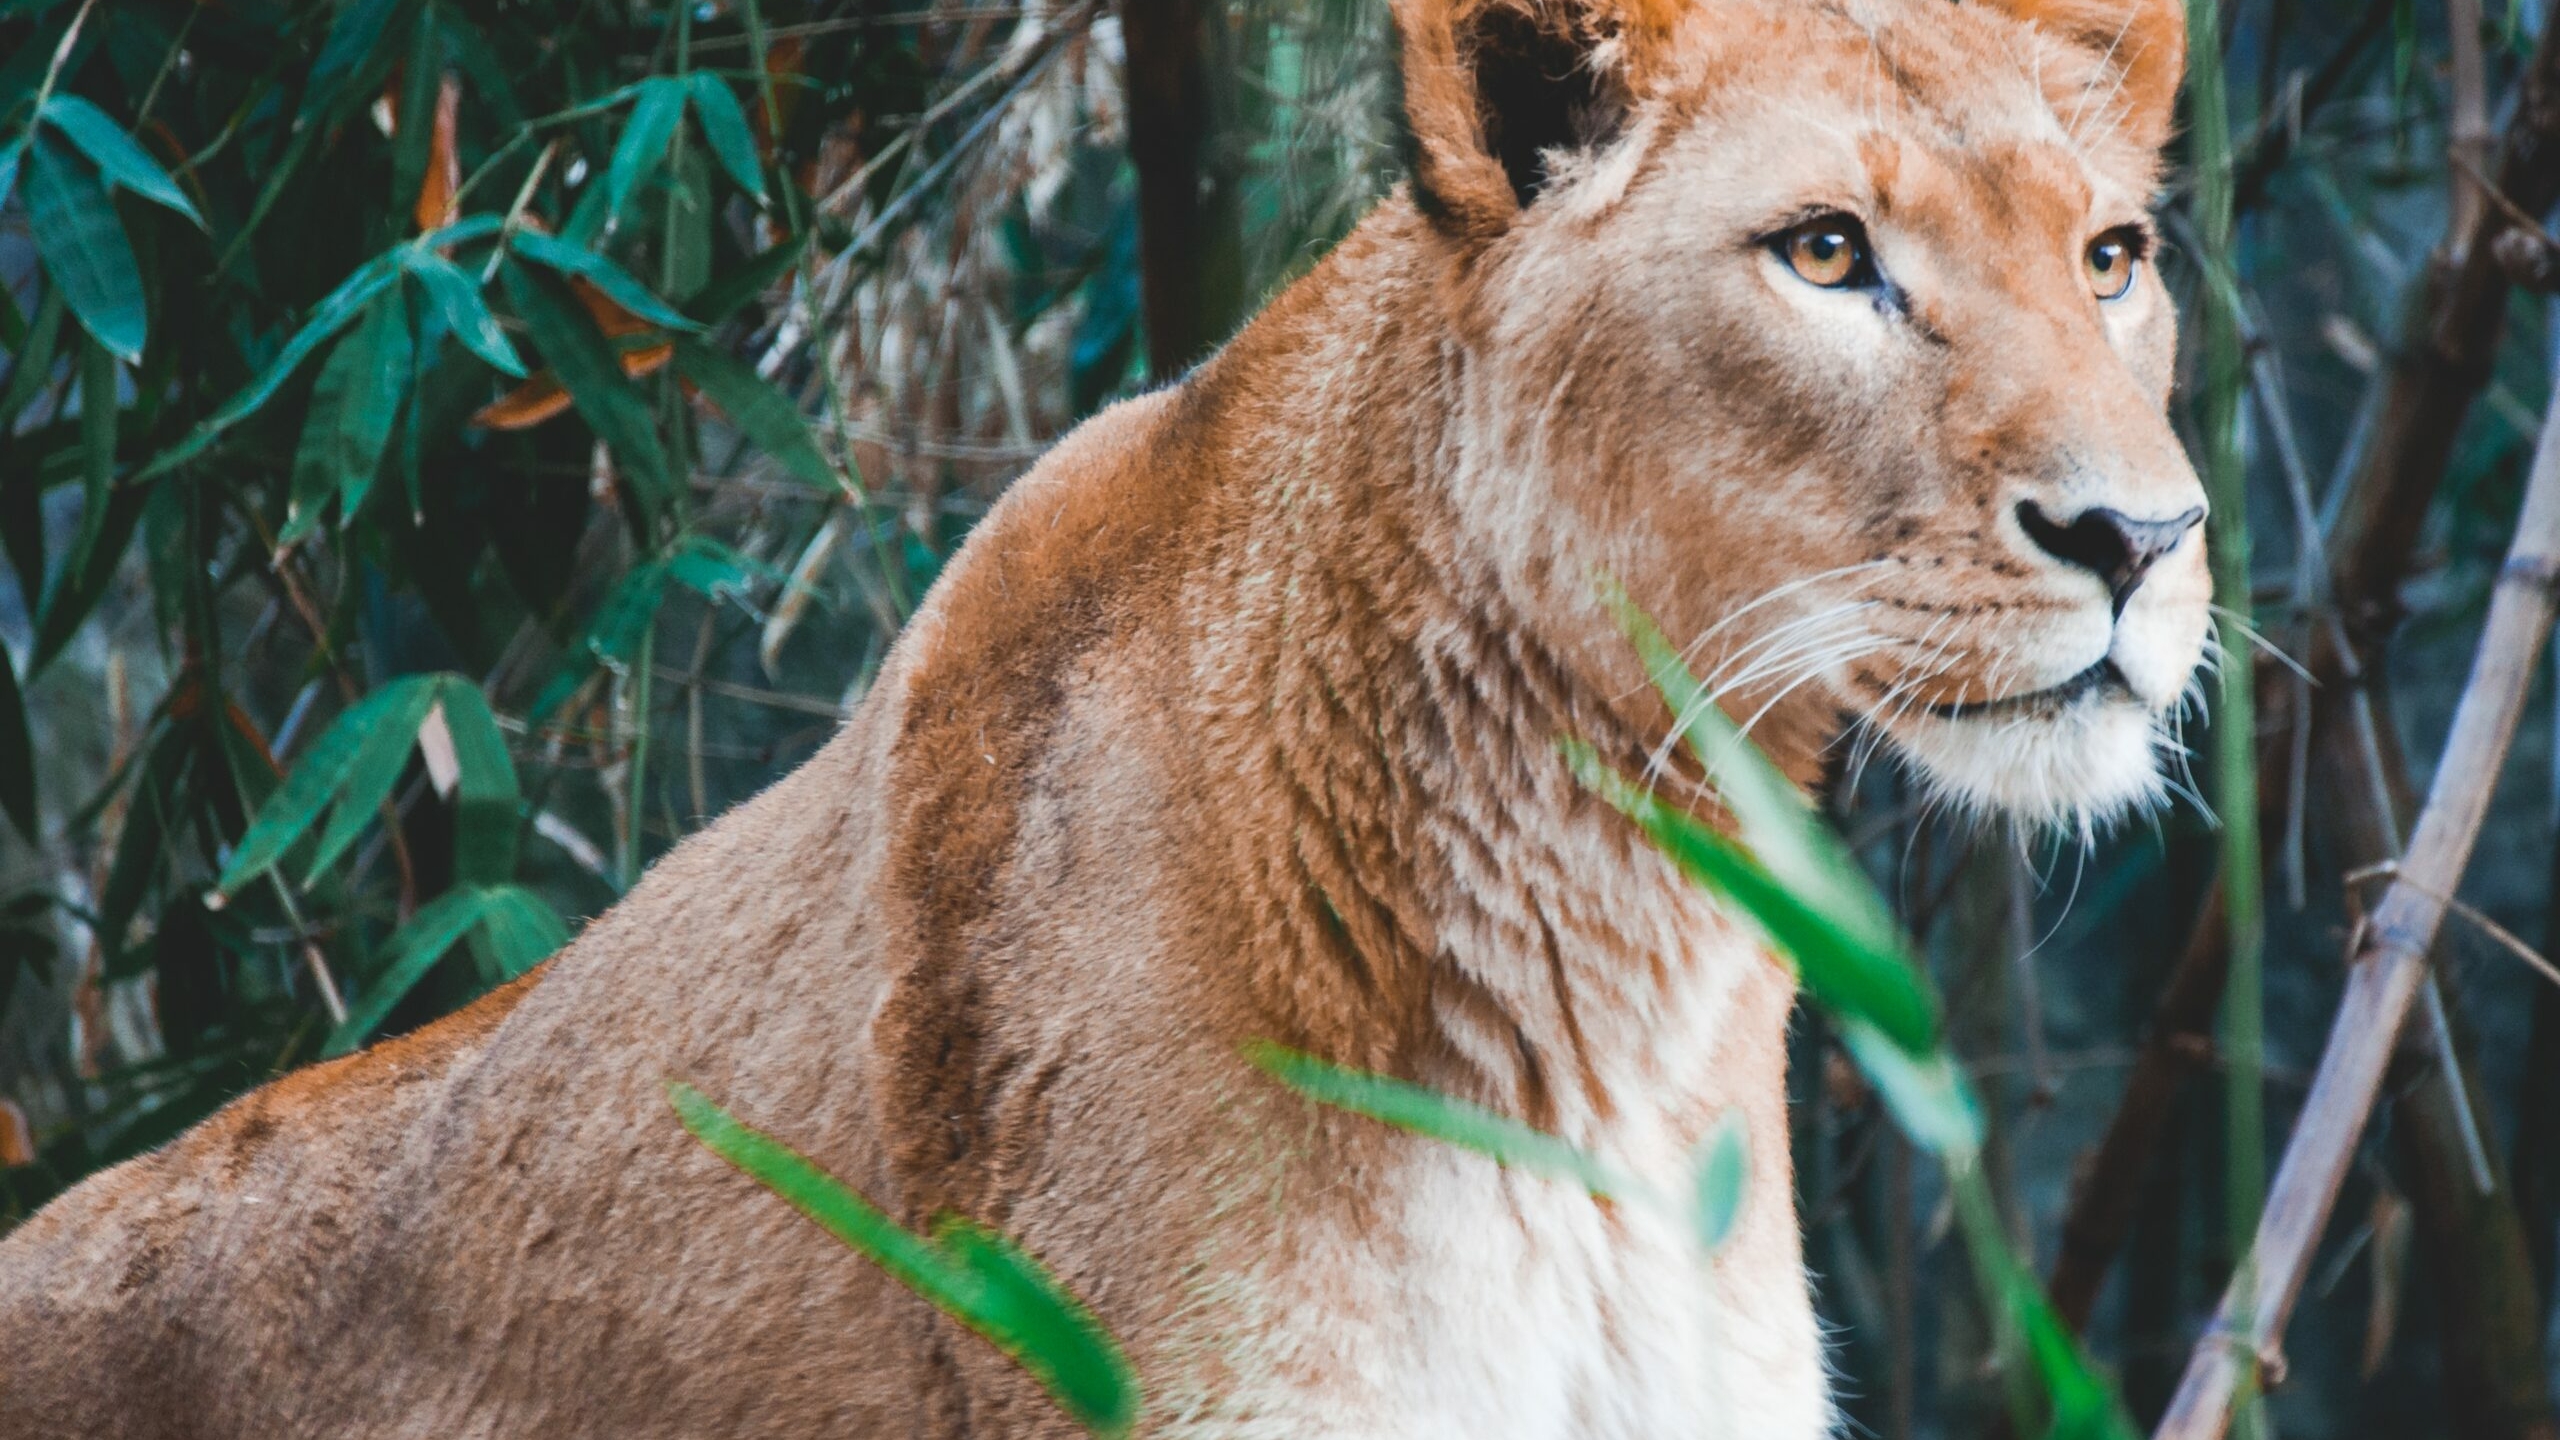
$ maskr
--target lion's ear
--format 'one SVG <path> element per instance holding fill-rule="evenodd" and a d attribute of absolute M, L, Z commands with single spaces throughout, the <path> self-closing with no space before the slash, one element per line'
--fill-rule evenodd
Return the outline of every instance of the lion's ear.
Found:
<path fill-rule="evenodd" d="M 1669 27 L 1675 0 L 1393 0 L 1416 199 L 1437 222 L 1460 234 L 1481 239 L 1499 232 L 1544 186 L 1549 151 L 1599 142 L 1617 129 L 1630 103 L 1629 69 L 1638 54 Z"/>
<path fill-rule="evenodd" d="M 2148 149 L 2164 145 L 2173 128 L 2175 99 L 2182 75 L 2186 41 L 2186 14 L 2181 0 L 1985 0 L 1994 6 L 2091 52 L 2113 79 L 2111 87 L 2082 87 L 2063 100 L 2073 104 L 2098 103 L 2115 111 L 2129 136 Z"/>

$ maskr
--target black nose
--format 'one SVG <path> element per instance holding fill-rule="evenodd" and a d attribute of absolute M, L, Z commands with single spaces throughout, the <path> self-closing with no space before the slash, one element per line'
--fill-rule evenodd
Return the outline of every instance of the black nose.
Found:
<path fill-rule="evenodd" d="M 2067 523 L 2057 523 L 2032 500 L 2020 502 L 2016 514 L 2027 535 L 2042 549 L 2061 560 L 2094 573 L 2107 584 L 2114 612 L 2120 613 L 2150 567 L 2177 545 L 2183 535 L 2206 515 L 2201 505 L 2167 520 L 2137 521 L 2110 507 L 2087 509 Z"/>

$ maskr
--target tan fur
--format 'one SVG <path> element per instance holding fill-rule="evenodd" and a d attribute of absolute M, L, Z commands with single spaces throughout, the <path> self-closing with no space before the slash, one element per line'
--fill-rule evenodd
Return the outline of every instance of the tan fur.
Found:
<path fill-rule="evenodd" d="M 1065 1435 L 1067 1423 L 1013 1367 L 690 1141 L 661 1094 L 680 1077 L 807 1152 L 911 1223 L 953 1208 L 1016 1234 L 1129 1342 L 1161 1436 L 1813 1436 L 1830 1423 L 1790 1200 L 1783 1090 L 1790 977 L 1565 774 L 1559 736 L 1640 766 L 1667 725 L 1593 595 L 1604 571 L 1735 685 L 1723 703 L 1808 782 L 1872 730 L 1952 789 L 1986 745 L 2053 760 L 2055 814 L 2124 801 L 2124 723 L 2144 727 L 2184 681 L 2203 634 L 2201 539 L 2183 544 L 2111 629 L 2102 587 L 2026 542 L 2015 504 L 2174 514 L 2196 490 L 2163 418 L 2173 320 L 2157 284 L 2102 310 L 2078 269 L 2091 235 L 2140 216 L 2175 82 L 2177 9 L 2163 0 L 1700 0 L 1399 0 L 1423 193 L 1397 195 L 1192 378 L 1094 418 L 1017 485 L 953 562 L 845 732 L 803 769 L 676 850 L 545 970 L 436 1027 L 259 1090 L 165 1149 L 90 1180 L 0 1244 L 0 1435 L 29 1437 Z M 1753 1175 L 1738 1239 L 1709 1260 L 1675 1221 L 1296 1100 L 1238 1057 L 1263 1037 L 1442 1088 L 1551 1129 L 1669 1187 L 1719 1114 L 1745 1117 Z M 1604 108 L 1523 209 L 1477 78 L 1497 35 L 1563 37 Z M 1756 237 L 1818 205 L 1864 216 L 1909 313 L 1803 286 Z M 1903 708 L 2034 692 L 2114 653 L 2135 693 L 1998 725 Z M 1829 646 L 1840 606 L 1867 648 Z"/>

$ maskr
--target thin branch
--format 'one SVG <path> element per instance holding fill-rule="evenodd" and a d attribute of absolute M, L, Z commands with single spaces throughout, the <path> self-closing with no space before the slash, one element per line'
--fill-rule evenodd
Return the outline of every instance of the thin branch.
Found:
<path fill-rule="evenodd" d="M 2491 601 L 2489 617 L 2439 768 L 2402 867 L 2358 942 L 2347 985 L 2307 1103 L 2275 1178 L 2252 1251 L 2196 1353 L 2157 1433 L 2158 1440 L 2214 1440 L 2226 1431 L 2233 1401 L 2273 1358 L 2379 1088 L 2403 1022 L 2428 971 L 2427 958 L 2448 908 L 2436 897 L 2454 890 L 2480 832 L 2498 770 L 2514 734 L 2554 611 L 2555 580 L 2560 580 L 2560 411 L 2546 419 L 2513 544 Z"/>

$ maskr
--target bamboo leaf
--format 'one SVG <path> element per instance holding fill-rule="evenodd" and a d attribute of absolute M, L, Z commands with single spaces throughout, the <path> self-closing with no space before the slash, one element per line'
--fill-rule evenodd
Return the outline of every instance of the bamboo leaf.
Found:
<path fill-rule="evenodd" d="M 833 491 L 839 482 L 800 409 L 751 368 L 711 345 L 687 340 L 677 342 L 675 361 L 678 370 L 749 439 L 793 475 Z"/>
<path fill-rule="evenodd" d="M 340 107 L 345 97 L 359 91 L 366 72 L 388 61 L 382 53 L 386 40 L 395 33 L 394 19 L 412 0 L 352 0 L 333 24 L 313 65 L 296 118 L 297 126 L 309 127 Z"/>
<path fill-rule="evenodd" d="M 522 815 L 522 798 L 518 778 L 503 734 L 479 687 L 461 676 L 448 675 L 439 690 L 439 702 L 458 773 L 455 796 L 455 875 L 465 883 L 497 884 L 512 874 Z"/>
<path fill-rule="evenodd" d="M 411 371 L 411 342 L 404 301 L 396 288 L 370 304 L 362 321 L 336 347 L 316 383 L 297 456 L 291 506 L 278 542 L 291 544 L 313 531 L 332 493 L 342 496 L 341 521 L 353 519 L 374 480 L 398 416 Z"/>
<path fill-rule="evenodd" d="M 211 445 L 224 432 L 264 406 L 300 364 L 360 314 L 366 305 L 397 279 L 399 255 L 396 251 L 374 258 L 349 276 L 314 309 L 311 317 L 253 380 L 176 446 L 156 457 L 135 476 L 136 481 L 153 478 L 190 461 Z"/>
<path fill-rule="evenodd" d="M 522 886 L 502 885 L 487 888 L 478 934 L 495 980 L 502 983 L 522 975 L 566 945 L 570 934 L 551 905 Z"/>
<path fill-rule="evenodd" d="M 33 745 L 25 700 L 15 670 L 5 650 L 0 650 L 0 804 L 22 835 L 32 843 L 41 839 Z"/>
<path fill-rule="evenodd" d="M 1141 1406 L 1138 1384 L 1126 1358 L 1101 1324 L 1029 1255 L 975 1223 L 946 1216 L 933 1241 L 917 1236 L 794 1149 L 736 1119 L 690 1086 L 671 1082 L 667 1094 L 683 1125 L 706 1147 L 887 1272 L 890 1277 L 988 1340 L 1039 1380 L 1070 1417 L 1098 1436 L 1125 1436 L 1134 1428 Z"/>
<path fill-rule="evenodd" d="M 482 918 L 489 904 L 488 893 L 473 886 L 454 890 L 421 907 L 387 942 L 380 958 L 382 971 L 365 986 L 322 1048 L 324 1056 L 345 1055 L 360 1046 L 431 969 Z"/>
<path fill-rule="evenodd" d="M 104 181 L 171 210 L 202 227 L 204 223 L 196 208 L 165 170 L 113 120 L 92 103 L 77 96 L 58 93 L 49 98 L 37 121 L 60 129 L 97 167 Z"/>
<path fill-rule="evenodd" d="M 1982 1146 L 1984 1132 L 1980 1108 L 1959 1066 L 1941 1049 L 1917 1055 L 1865 1020 L 1845 1015 L 1837 1017 L 1839 1039 L 1913 1143 L 1951 1166 L 1970 1165 Z"/>
<path fill-rule="evenodd" d="M 346 711 L 320 735 L 287 774 L 284 782 L 258 809 L 218 877 L 215 890 L 230 897 L 271 868 L 310 828 L 342 785 L 373 727 L 386 709 L 398 699 L 392 687 L 385 686 Z"/>
<path fill-rule="evenodd" d="M 508 292 L 520 317 L 527 323 L 543 357 L 565 385 L 578 412 L 629 471 L 644 507 L 656 513 L 673 501 L 668 458 L 660 441 L 649 402 L 624 377 L 620 358 L 582 309 L 511 261 L 503 267 Z"/>
<path fill-rule="evenodd" d="M 412 247 L 404 253 L 403 262 L 409 272 L 419 278 L 444 321 L 473 353 L 497 370 L 520 380 L 528 373 L 519 355 L 479 293 L 479 284 L 450 261 L 428 249 Z"/>
<path fill-rule="evenodd" d="M 533 230 L 517 230 L 508 239 L 510 248 L 523 257 L 560 273 L 583 278 L 634 316 L 664 328 L 683 331 L 700 330 L 700 325 L 649 292 L 639 281 L 605 256 Z"/>
<path fill-rule="evenodd" d="M 329 822 L 309 863 L 301 888 L 307 891 L 344 854 L 392 794 L 409 761 L 420 728 L 440 689 L 440 676 L 411 676 L 397 680 L 375 692 L 388 697 L 382 708 L 376 712 L 338 786 Z"/>
<path fill-rule="evenodd" d="M 691 77 L 693 108 L 706 140 L 721 166 L 741 189 L 761 202 L 767 194 L 752 132 L 741 106 L 720 77 L 708 71 L 696 71 Z"/>
<path fill-rule="evenodd" d="M 1281 1046 L 1256 1040 L 1244 1048 L 1247 1060 L 1310 1099 L 1482 1154 L 1503 1165 L 1574 1181 L 1595 1195 L 1621 1197 L 1635 1193 L 1637 1187 L 1609 1167 L 1558 1138 L 1491 1111 L 1402 1080 L 1338 1066 Z"/>
<path fill-rule="evenodd" d="M 30 139 L 25 171 L 27 217 L 47 273 L 64 292 L 70 311 L 89 333 L 121 360 L 138 361 L 147 338 L 148 322 L 138 265 L 108 191 L 95 172 L 65 144 L 40 130 Z"/>
<path fill-rule="evenodd" d="M 1935 1001 L 1908 960 L 1897 937 L 1885 949 L 1847 927 L 1783 883 L 1734 840 L 1692 816 L 1669 807 L 1603 765 L 1589 749 L 1576 743 L 1565 747 L 1582 783 L 1629 817 L 1680 870 L 1752 919 L 1794 963 L 1808 991 L 1831 1013 L 1869 1023 L 1915 1054 L 1926 1055 L 1937 1043 L 1938 1025 Z"/>
<path fill-rule="evenodd" d="M 688 94 L 686 82 L 677 77 L 658 77 L 643 83 L 610 161 L 607 180 L 607 221 L 620 217 L 632 194 L 664 158 L 683 113 Z"/>
<path fill-rule="evenodd" d="M 18 175 L 22 166 L 26 147 L 26 140 L 22 137 L 0 148 L 0 207 L 4 207 L 14 191 Z"/>

